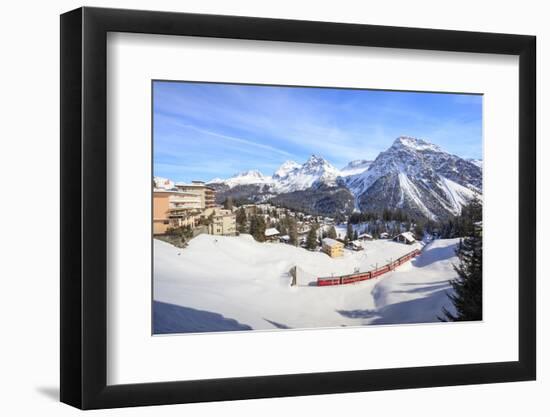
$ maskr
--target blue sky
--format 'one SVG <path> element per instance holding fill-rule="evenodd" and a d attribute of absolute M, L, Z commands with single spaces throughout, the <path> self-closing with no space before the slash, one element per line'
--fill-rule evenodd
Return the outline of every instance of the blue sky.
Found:
<path fill-rule="evenodd" d="M 421 138 L 436 144 L 446 151 L 465 158 L 482 158 L 482 96 L 471 95 L 401 92 L 366 90 L 259 86 L 245 85 L 155 81 L 153 85 L 154 149 L 154 175 L 165 177 L 178 181 L 209 180 L 215 177 L 227 178 L 238 172 L 256 169 L 269 176 L 284 162 L 291 159 L 302 164 L 311 154 L 321 155 L 339 169 L 355 159 L 373 159 L 392 144 L 396 137 L 403 135 Z"/>

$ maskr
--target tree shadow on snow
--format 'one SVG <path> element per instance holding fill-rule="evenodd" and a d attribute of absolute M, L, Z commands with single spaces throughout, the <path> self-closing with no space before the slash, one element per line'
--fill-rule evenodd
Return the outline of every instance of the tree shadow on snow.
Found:
<path fill-rule="evenodd" d="M 368 319 L 373 319 L 368 325 L 387 324 L 399 324 L 422 323 L 439 322 L 438 316 L 442 316 L 442 307 L 446 307 L 451 313 L 454 309 L 447 296 L 448 287 L 433 292 L 425 297 L 407 301 L 391 304 L 375 310 L 341 310 L 336 312 L 347 318 Z"/>
<path fill-rule="evenodd" d="M 227 318 L 220 314 L 156 301 L 153 301 L 153 334 L 160 334 L 183 333 L 210 332 L 253 330 L 250 326 L 240 323 L 233 319 Z"/>
<path fill-rule="evenodd" d="M 392 293 L 397 293 L 395 294 L 404 293 L 417 293 L 430 292 L 442 289 L 448 289 L 450 286 L 448 281 L 443 281 L 439 283 L 433 283 L 433 285 L 422 286 L 417 288 L 404 290 L 394 290 L 390 292 Z M 414 285 L 412 284 L 400 284 L 403 285 Z"/>
<path fill-rule="evenodd" d="M 263 318 L 265 321 L 271 324 L 277 328 L 280 329 L 291 329 L 293 328 L 284 324 L 279 323 L 265 318 Z"/>
<path fill-rule="evenodd" d="M 439 261 L 443 259 L 447 259 L 455 255 L 455 251 L 456 245 L 452 244 L 445 247 L 429 248 L 424 250 L 420 256 L 412 260 L 412 264 L 416 267 L 424 267 Z"/>

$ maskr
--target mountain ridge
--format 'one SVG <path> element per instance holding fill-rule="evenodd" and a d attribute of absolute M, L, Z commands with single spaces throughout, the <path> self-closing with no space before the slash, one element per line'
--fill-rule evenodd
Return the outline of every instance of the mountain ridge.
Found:
<path fill-rule="evenodd" d="M 336 168 L 320 155 L 312 154 L 302 165 L 292 160 L 285 161 L 270 177 L 257 170 L 248 170 L 234 175 L 227 179 L 213 179 L 207 183 L 217 190 L 219 199 L 230 197 L 246 198 L 255 201 L 267 201 L 273 198 L 280 203 L 292 206 L 309 207 L 313 210 L 321 207 L 320 214 L 333 215 L 337 213 L 348 214 L 354 210 L 369 211 L 381 211 L 387 208 L 399 208 L 413 216 L 431 219 L 440 219 L 459 214 L 462 208 L 470 199 L 482 194 L 482 161 L 462 158 L 444 151 L 441 147 L 425 140 L 408 136 L 398 136 L 388 149 L 381 152 L 373 161 L 362 159 L 351 161 L 341 169 Z"/>

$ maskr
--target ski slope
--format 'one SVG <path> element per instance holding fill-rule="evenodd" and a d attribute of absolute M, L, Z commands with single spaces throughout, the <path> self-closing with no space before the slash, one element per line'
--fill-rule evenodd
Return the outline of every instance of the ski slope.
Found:
<path fill-rule="evenodd" d="M 177 333 L 219 331 L 357 326 L 377 324 L 437 322 L 443 306 L 453 311 L 445 292 L 451 289 L 447 281 L 457 276 L 451 264 L 457 261 L 454 251 L 458 239 L 437 240 L 429 244 L 418 258 L 379 278 L 350 285 L 331 287 L 317 287 L 313 285 L 290 286 L 289 268 L 296 266 L 311 276 L 351 273 L 358 268 L 362 270 L 372 269 L 372 265 L 386 263 L 388 259 L 399 257 L 422 244 L 408 245 L 382 240 L 366 242 L 366 250 L 359 252 L 345 251 L 344 257 L 333 259 L 320 252 L 311 252 L 304 249 L 278 243 L 257 243 L 251 236 L 227 237 L 200 235 L 191 241 L 188 247 L 180 249 L 158 240 L 154 240 L 154 333 Z"/>

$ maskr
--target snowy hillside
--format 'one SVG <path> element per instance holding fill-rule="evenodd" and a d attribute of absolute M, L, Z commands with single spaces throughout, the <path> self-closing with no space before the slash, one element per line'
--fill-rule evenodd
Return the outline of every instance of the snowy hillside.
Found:
<path fill-rule="evenodd" d="M 373 161 L 365 160 L 355 160 L 348 163 L 345 167 L 340 170 L 340 175 L 343 177 L 360 174 L 367 170 L 369 168 Z"/>
<path fill-rule="evenodd" d="M 471 158 L 467 160 L 480 168 L 483 168 L 483 160 L 479 159 L 471 159 Z"/>
<path fill-rule="evenodd" d="M 297 266 L 313 280 L 319 275 L 351 273 L 357 268 L 365 270 L 408 252 L 421 244 L 411 246 L 384 240 L 366 242 L 366 250 L 361 252 L 346 251 L 343 258 L 333 259 L 322 253 L 277 243 L 257 243 L 250 236 L 228 237 L 201 235 L 191 241 L 187 248 L 179 249 L 161 241 L 154 240 L 154 324 L 157 333 L 241 330 L 253 329 L 298 328 L 354 326 L 374 324 L 437 322 L 442 308 L 453 309 L 445 293 L 451 289 L 447 281 L 457 276 L 451 264 L 456 261 L 454 250 L 458 240 L 437 240 L 427 246 L 419 257 L 382 277 L 356 284 L 334 287 L 290 286 L 291 277 L 288 272 L 292 266 Z"/>

